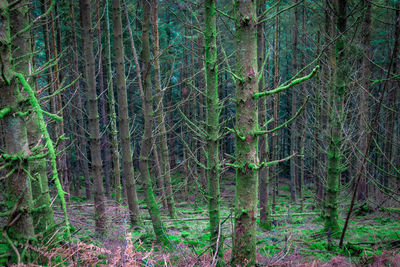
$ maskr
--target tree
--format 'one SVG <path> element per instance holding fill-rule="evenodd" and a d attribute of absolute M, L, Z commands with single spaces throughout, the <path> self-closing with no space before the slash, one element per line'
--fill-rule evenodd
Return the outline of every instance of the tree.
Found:
<path fill-rule="evenodd" d="M 324 230 L 328 233 L 332 235 L 338 232 L 339 228 L 338 219 L 338 205 L 337 201 L 338 193 L 338 182 L 342 168 L 341 162 L 342 156 L 342 126 L 344 110 L 344 99 L 346 87 L 346 70 L 345 66 L 346 62 L 345 51 L 345 38 L 344 34 L 346 27 L 346 0 L 338 0 L 337 3 L 331 3 L 335 7 L 336 21 L 336 27 L 338 36 L 335 42 L 335 49 L 331 59 L 331 66 L 334 73 L 334 84 L 331 89 L 331 100 L 330 105 L 331 107 L 329 119 L 329 144 L 328 155 L 327 178 L 326 198 L 325 207 L 325 219 Z"/>
<path fill-rule="evenodd" d="M 260 213 L 260 226 L 264 229 L 270 229 L 271 227 L 269 201 L 270 169 L 266 167 L 259 170 L 259 191 Z M 264 62 L 269 60 L 269 58 L 265 58 L 265 38 L 264 33 L 265 27 L 265 23 L 259 23 L 257 26 L 257 47 L 258 67 L 262 78 L 259 83 L 259 92 L 263 91 L 266 83 L 265 73 L 264 66 L 263 67 Z M 259 153 L 260 161 L 268 161 L 270 154 L 268 140 L 268 135 L 261 135 L 259 138 Z M 266 125 L 268 122 L 266 114 L 267 108 L 266 98 L 262 98 L 259 102 L 259 120 L 260 124 Z M 258 17 L 262 16 L 265 11 L 265 0 L 257 0 L 257 11 Z M 268 63 L 264 65 L 268 66 Z"/>
<path fill-rule="evenodd" d="M 111 53 L 111 44 L 109 14 L 109 5 L 108 0 L 106 0 L 105 5 L 106 36 L 106 53 L 107 75 L 107 85 L 108 101 L 110 117 L 110 123 L 111 131 L 110 129 L 111 141 L 112 164 L 113 166 L 113 184 L 115 192 L 115 198 L 119 203 L 122 199 L 122 189 L 121 185 L 120 164 L 120 159 L 118 139 L 117 120 L 116 112 L 115 107 L 114 88 L 113 83 Z M 132 160 L 130 165 L 132 167 Z M 131 155 L 131 153 L 128 154 Z"/>
<path fill-rule="evenodd" d="M 164 109 L 163 98 L 163 94 L 161 86 L 161 81 L 160 58 L 159 60 L 160 52 L 159 46 L 158 25 L 158 0 L 152 0 L 152 19 L 153 17 L 152 23 L 154 66 L 154 75 L 155 87 L 156 91 L 155 98 L 157 110 L 156 111 L 156 116 L 157 122 L 160 128 L 160 135 L 159 139 L 161 144 L 161 151 L 162 177 L 163 175 L 167 203 L 169 214 L 171 218 L 175 218 L 176 214 L 175 209 L 175 203 L 171 183 L 171 176 L 170 159 L 168 147 L 168 143 Z"/>
<path fill-rule="evenodd" d="M 24 112 L 19 104 L 23 97 L 21 93 L 21 87 L 14 74 L 14 66 L 12 64 L 12 57 L 10 29 L 10 12 L 8 0 L 0 2 L 0 57 L 2 61 L 0 84 L 0 89 L 2 97 L 0 99 L 0 118 L 2 119 L 3 133 L 5 141 L 4 153 L 1 153 L 0 162 L 6 170 L 7 174 L 6 184 L 7 192 L 6 196 L 9 213 L 7 223 L 2 235 L 15 250 L 15 245 L 23 244 L 27 241 L 34 238 L 34 229 L 32 215 L 33 204 L 29 171 L 28 160 L 30 152 L 28 143 L 27 130 L 23 116 L 20 114 Z M 18 3 L 16 7 L 20 13 L 27 17 L 28 7 L 22 3 Z M 21 262 L 20 254 L 15 254 L 14 258 L 17 263 Z"/>
<path fill-rule="evenodd" d="M 115 54 L 114 54 L 116 65 L 116 82 L 118 99 L 117 100 L 118 105 L 119 121 L 120 134 L 122 150 L 122 174 L 125 180 L 125 183 L 127 187 L 127 195 L 130 214 L 130 220 L 133 225 L 137 225 L 141 222 L 140 217 L 136 188 L 132 158 L 131 141 L 129 129 L 128 107 L 127 98 L 127 93 L 125 75 L 124 55 L 123 44 L 123 39 L 120 2 L 119 0 L 113 0 L 112 5 L 113 3 L 114 41 L 114 46 Z"/>
<path fill-rule="evenodd" d="M 81 93 L 78 87 L 78 82 L 72 85 L 73 89 L 77 90 L 74 100 L 76 107 L 76 119 L 77 129 L 76 133 L 78 146 L 76 150 L 77 150 L 77 156 L 82 172 L 83 176 L 85 180 L 85 191 L 87 199 L 91 199 L 91 188 L 89 168 L 87 157 L 87 143 L 84 124 L 85 125 L 83 110 L 83 103 Z M 80 72 L 79 69 L 79 55 L 78 48 L 75 25 L 75 13 L 74 9 L 73 0 L 69 0 L 69 11 L 71 27 L 71 39 L 73 52 L 72 55 L 72 76 L 75 81 L 77 79 Z"/>
<path fill-rule="evenodd" d="M 256 169 L 258 163 L 258 136 L 254 134 L 258 128 L 258 115 L 257 102 L 253 96 L 258 90 L 257 42 L 257 23 L 256 2 L 249 0 L 240 1 L 236 0 L 234 3 L 235 25 L 236 29 L 235 33 L 236 51 L 236 93 L 235 97 L 236 107 L 236 163 L 235 161 L 236 173 L 235 210 L 235 222 L 231 265 L 247 265 L 251 266 L 255 264 L 256 260 L 256 228 L 258 172 Z"/>
<path fill-rule="evenodd" d="M 90 0 L 80 0 L 81 23 L 82 27 L 83 52 L 85 67 L 85 85 L 88 95 L 88 102 L 87 106 L 88 114 L 88 125 L 90 137 L 91 161 L 92 172 L 94 181 L 94 189 L 95 215 L 96 231 L 100 234 L 104 234 L 107 218 L 105 213 L 104 192 L 103 186 L 102 163 L 100 141 L 100 135 L 98 111 L 98 103 L 96 89 L 95 64 L 93 49 L 93 33 Z"/>
<path fill-rule="evenodd" d="M 214 253 L 218 253 L 219 257 L 219 264 L 223 264 L 223 239 L 221 238 L 220 211 L 220 173 L 219 150 L 219 115 L 220 111 L 218 93 L 218 73 L 216 36 L 217 38 L 216 21 L 216 0 L 205 0 L 204 4 L 205 10 L 205 27 L 204 31 L 205 43 L 205 62 L 206 72 L 205 76 L 206 82 L 206 105 L 207 126 L 206 130 L 207 168 L 208 187 L 209 191 L 208 196 L 209 199 L 208 204 L 210 223 L 210 241 Z"/>
<path fill-rule="evenodd" d="M 142 63 L 143 91 L 141 91 L 144 122 L 144 130 L 141 147 L 139 167 L 143 184 L 147 206 L 152 222 L 154 231 L 158 242 L 168 242 L 163 232 L 160 214 L 157 202 L 154 195 L 152 187 L 152 180 L 150 176 L 149 165 L 149 157 L 151 153 L 152 143 L 152 116 L 153 112 L 152 108 L 153 102 L 151 80 L 150 44 L 149 41 L 150 19 L 150 3 L 145 0 L 142 1 L 143 7 L 142 38 L 142 46 L 141 59 Z"/>
<path fill-rule="evenodd" d="M 14 58 L 14 70 L 22 74 L 27 77 L 32 74 L 33 70 L 32 65 L 32 56 L 30 31 L 23 31 L 29 27 L 29 1 L 21 1 L 18 8 L 14 8 L 9 12 L 12 18 L 10 27 L 11 35 L 15 37 L 11 47 L 12 51 L 12 58 Z M 34 200 L 35 212 L 32 214 L 36 233 L 43 233 L 54 225 L 54 216 L 51 204 L 46 166 L 46 158 L 28 161 L 30 175 L 36 179 L 31 179 L 32 191 L 32 196 Z M 41 141 L 42 137 L 42 131 L 37 114 L 33 111 L 26 122 L 29 148 L 33 153 L 38 154 L 44 148 Z M 29 79 L 30 83 L 33 88 L 33 79 Z"/>

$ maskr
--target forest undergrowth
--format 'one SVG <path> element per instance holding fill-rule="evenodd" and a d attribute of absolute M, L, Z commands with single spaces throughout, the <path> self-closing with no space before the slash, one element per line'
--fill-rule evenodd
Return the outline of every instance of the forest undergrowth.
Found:
<path fill-rule="evenodd" d="M 28 249 L 35 251 L 37 256 L 29 266 L 40 266 L 44 263 L 48 266 L 215 266 L 216 260 L 210 249 L 207 210 L 205 201 L 201 202 L 191 199 L 177 202 L 177 219 L 169 219 L 166 209 L 162 210 L 164 231 L 170 244 L 162 247 L 156 244 L 150 220 L 143 199 L 140 206 L 144 221 L 141 226 L 135 229 L 130 229 L 127 205 L 110 200 L 106 201 L 106 211 L 109 219 L 107 223 L 107 234 L 101 238 L 95 234 L 94 203 L 81 196 L 71 196 L 68 206 L 68 212 L 73 234 L 73 245 L 64 242 L 62 232 L 56 232 L 45 238 L 41 246 L 28 246 Z M 257 241 L 258 251 L 257 258 L 258 266 L 400 266 L 400 212 L 395 209 L 374 209 L 372 203 L 366 203 L 357 209 L 351 221 L 343 249 L 338 247 L 339 236 L 329 236 L 323 232 L 323 220 L 320 216 L 320 210 L 316 207 L 311 187 L 307 188 L 303 205 L 291 202 L 288 184 L 282 183 L 273 218 L 271 231 L 257 229 Z M 232 211 L 234 203 L 234 187 L 233 176 L 222 181 L 221 232 L 220 242 L 224 242 L 224 254 L 225 262 L 229 262 L 231 251 L 233 222 Z M 55 212 L 56 220 L 62 223 L 63 213 L 56 202 Z M 343 202 L 340 210 L 346 211 L 349 203 Z M 345 214 L 340 214 L 339 224 L 343 225 Z M 180 174 L 174 176 L 177 183 Z M 349 194 L 345 191 L 341 194 Z"/>

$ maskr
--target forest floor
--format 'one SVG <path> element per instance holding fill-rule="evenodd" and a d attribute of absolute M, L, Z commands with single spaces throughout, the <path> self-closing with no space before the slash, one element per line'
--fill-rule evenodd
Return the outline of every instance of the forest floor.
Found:
<path fill-rule="evenodd" d="M 395 208 L 391 211 L 383 210 L 373 211 L 364 207 L 356 211 L 352 218 L 346 235 L 344 249 L 337 247 L 338 239 L 322 233 L 323 222 L 313 200 L 311 189 L 305 191 L 305 198 L 302 210 L 300 203 L 291 203 L 288 184 L 281 184 L 279 197 L 275 209 L 273 228 L 269 231 L 257 229 L 257 243 L 258 251 L 257 260 L 261 266 L 400 266 L 400 213 Z M 213 257 L 210 252 L 209 242 L 207 205 L 204 197 L 202 202 L 195 203 L 194 196 L 190 197 L 188 201 L 180 201 L 181 194 L 177 194 L 177 219 L 170 220 L 165 209 L 162 209 L 165 232 L 172 245 L 167 248 L 155 245 L 151 223 L 143 200 L 141 201 L 142 214 L 146 214 L 143 226 L 133 231 L 129 230 L 129 219 L 126 207 L 110 200 L 107 201 L 107 212 L 108 218 L 107 235 L 104 239 L 96 236 L 94 230 L 94 205 L 92 201 L 86 201 L 84 197 L 71 197 L 68 207 L 70 221 L 75 231 L 74 236 L 81 241 L 81 252 L 88 248 L 86 244 L 92 244 L 89 249 L 95 251 L 92 255 L 86 255 L 88 264 L 100 258 L 100 262 L 116 265 L 120 262 L 132 262 L 146 266 L 208 266 Z M 221 214 L 223 223 L 221 227 L 224 239 L 225 261 L 229 262 L 233 224 L 232 211 L 234 204 L 234 177 L 228 177 L 222 181 L 221 192 L 222 200 Z M 339 223 L 343 226 L 345 213 L 348 209 L 348 202 L 340 203 Z M 177 173 L 173 178 L 176 186 L 183 178 Z M 56 216 L 62 220 L 62 210 L 55 210 Z M 339 199 L 349 199 L 348 192 L 342 192 L 343 196 Z"/>

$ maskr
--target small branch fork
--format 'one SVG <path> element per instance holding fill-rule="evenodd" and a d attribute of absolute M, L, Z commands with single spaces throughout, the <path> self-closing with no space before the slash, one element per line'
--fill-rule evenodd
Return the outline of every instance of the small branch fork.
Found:
<path fill-rule="evenodd" d="M 263 130 L 255 132 L 254 135 L 260 135 L 269 134 L 274 132 L 280 130 L 280 129 L 285 127 L 299 116 L 305 108 L 309 100 L 309 96 L 307 96 L 305 101 L 304 103 L 296 113 L 293 117 L 288 120 L 280 125 L 270 130 Z"/>

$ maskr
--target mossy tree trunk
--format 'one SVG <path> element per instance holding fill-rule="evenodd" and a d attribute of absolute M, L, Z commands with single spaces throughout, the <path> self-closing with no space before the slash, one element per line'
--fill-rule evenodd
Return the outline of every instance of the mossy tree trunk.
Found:
<path fill-rule="evenodd" d="M 13 77 L 13 71 L 11 49 L 10 24 L 10 14 L 7 0 L 0 2 L 0 57 L 2 60 L 2 65 L 0 79 L 0 90 L 1 94 L 0 103 L 0 111 L 9 110 L 1 115 L 5 144 L 4 153 L 10 156 L 2 155 L 0 157 L 1 164 L 10 164 L 5 169 L 7 173 L 6 184 L 6 190 L 7 207 L 10 212 L 7 224 L 1 236 L 11 239 L 16 247 L 20 244 L 24 244 L 28 240 L 34 238 L 34 229 L 32 215 L 31 215 L 33 204 L 31 188 L 31 182 L 28 174 L 29 168 L 27 158 L 30 153 L 28 141 L 26 125 L 24 119 L 16 113 L 22 112 L 20 103 L 23 99 L 20 91 L 21 87 Z M 27 12 L 28 6 L 18 3 L 16 7 L 27 16 Z M 19 263 L 21 259 L 19 255 L 13 255 L 15 262 Z"/>
<path fill-rule="evenodd" d="M 256 228 L 257 206 L 258 172 L 255 167 L 258 163 L 258 137 L 254 134 L 258 128 L 258 112 L 257 101 L 252 97 L 258 90 L 257 44 L 257 25 L 256 2 L 251 0 L 235 0 L 234 5 L 235 18 L 236 64 L 236 130 L 236 181 L 235 204 L 235 221 L 231 264 L 241 266 L 245 265 L 252 266 L 256 263 Z"/>
<path fill-rule="evenodd" d="M 220 173 L 221 171 L 219 157 L 219 116 L 220 110 L 218 92 L 218 77 L 217 48 L 216 39 L 217 35 L 216 24 L 216 0 L 205 0 L 205 28 L 204 32 L 205 42 L 206 92 L 206 109 L 207 123 L 206 129 L 207 135 L 206 139 L 207 157 L 207 167 L 208 189 L 209 191 L 208 200 L 210 231 L 211 235 L 210 240 L 213 253 L 218 253 L 219 259 L 219 264 L 223 264 L 223 241 L 221 232 L 220 217 Z"/>
<path fill-rule="evenodd" d="M 151 77 L 150 45 L 149 41 L 150 19 L 150 12 L 151 4 L 146 0 L 142 0 L 143 10 L 142 33 L 142 51 L 141 55 L 143 84 L 142 98 L 142 102 L 144 121 L 144 130 L 141 147 L 139 166 L 144 189 L 147 206 L 152 222 L 154 231 L 158 242 L 165 242 L 166 239 L 164 235 L 158 206 L 152 187 L 152 180 L 150 176 L 149 163 L 149 157 L 151 153 L 152 143 L 152 129 L 153 103 Z"/>
<path fill-rule="evenodd" d="M 121 182 L 120 163 L 120 159 L 118 138 L 117 121 L 115 105 L 114 91 L 112 70 L 111 55 L 111 36 L 110 29 L 109 8 L 109 4 L 108 0 L 106 0 L 105 5 L 106 36 L 106 53 L 107 75 L 107 85 L 108 101 L 110 121 L 111 150 L 113 170 L 112 179 L 113 187 L 114 185 L 115 199 L 116 201 L 120 202 L 122 198 L 121 192 L 122 192 Z"/>
<path fill-rule="evenodd" d="M 168 147 L 167 132 L 165 124 L 165 117 L 163 99 L 163 94 L 161 86 L 161 79 L 159 57 L 159 47 L 158 24 L 158 0 L 152 0 L 152 11 L 153 15 L 152 26 L 153 45 L 154 63 L 154 75 L 156 102 L 156 107 L 157 109 L 156 114 L 157 122 L 160 128 L 160 144 L 161 148 L 160 155 L 161 153 L 162 174 L 164 178 L 164 183 L 168 210 L 171 218 L 175 218 L 175 203 L 171 183 L 171 177 L 170 160 Z"/>
<path fill-rule="evenodd" d="M 260 213 L 260 224 L 261 228 L 266 229 L 270 229 L 271 227 L 270 215 L 269 198 L 269 190 L 270 178 L 269 167 L 264 167 L 259 172 L 259 191 Z M 259 92 L 263 91 L 266 84 L 266 79 L 265 75 L 266 71 L 263 69 L 263 62 L 270 60 L 265 58 L 265 37 L 264 35 L 265 23 L 259 23 L 257 26 L 257 53 L 259 73 L 263 72 L 263 76 L 259 83 Z M 259 151 L 260 161 L 269 161 L 269 152 L 268 135 L 263 135 L 259 137 Z M 267 121 L 267 115 L 266 117 L 267 107 L 266 98 L 262 98 L 259 102 L 259 122 L 264 125 Z M 257 13 L 259 17 L 264 13 L 265 9 L 265 0 L 257 0 Z M 268 67 L 268 63 L 264 65 Z"/>
<path fill-rule="evenodd" d="M 116 70 L 117 78 L 116 76 L 117 96 L 120 133 L 122 153 L 122 174 L 124 178 L 127 189 L 127 195 L 130 214 L 130 220 L 133 225 L 137 225 L 141 222 L 140 217 L 134 172 L 133 165 L 131 143 L 131 139 L 129 129 L 128 106 L 125 73 L 123 39 L 123 35 L 121 17 L 121 8 L 119 0 L 113 0 L 112 4 L 113 8 L 114 38 L 114 49 L 115 53 L 114 55 L 116 66 Z"/>
<path fill-rule="evenodd" d="M 85 85 L 88 95 L 87 112 L 88 110 L 88 129 L 90 137 L 91 164 L 94 182 L 95 221 L 96 227 L 96 231 L 100 234 L 104 234 L 107 219 L 105 213 L 104 193 L 103 184 L 102 163 L 100 143 L 99 115 L 98 112 L 98 100 L 96 90 L 95 61 L 93 50 L 93 35 L 91 9 L 90 0 L 80 0 L 81 23 L 82 27 L 83 54 L 85 65 Z"/>
<path fill-rule="evenodd" d="M 328 155 L 327 178 L 326 198 L 325 205 L 325 219 L 324 230 L 329 234 L 334 234 L 339 231 L 338 216 L 338 205 L 337 201 L 338 193 L 338 182 L 342 167 L 341 162 L 342 154 L 341 150 L 342 142 L 342 125 L 344 113 L 344 99 L 346 87 L 346 71 L 345 66 L 346 62 L 345 51 L 345 38 L 344 33 L 346 26 L 346 0 L 338 0 L 337 3 L 333 3 L 336 11 L 336 26 L 338 37 L 335 43 L 335 50 L 331 60 L 331 67 L 334 72 L 334 83 L 331 94 L 331 107 L 329 120 L 329 142 Z"/>
<path fill-rule="evenodd" d="M 10 11 L 10 15 L 12 18 L 10 27 L 11 35 L 16 37 L 15 38 L 12 44 L 12 55 L 15 60 L 14 65 L 14 70 L 27 76 L 32 73 L 32 57 L 30 31 L 28 31 L 21 33 L 29 24 L 29 1 L 25 0 L 19 3 L 18 6 Z M 34 207 L 39 208 L 33 215 L 35 230 L 36 233 L 42 233 L 48 227 L 54 224 L 54 215 L 51 206 L 51 201 L 48 186 L 48 180 L 46 168 L 46 159 L 30 160 L 29 163 L 29 168 L 31 175 L 36 179 L 31 181 L 32 187 L 32 195 L 35 202 Z M 27 126 L 27 135 L 30 148 L 34 152 L 43 149 L 43 145 L 38 145 L 42 137 L 42 133 L 36 113 L 32 112 L 26 122 Z"/>

